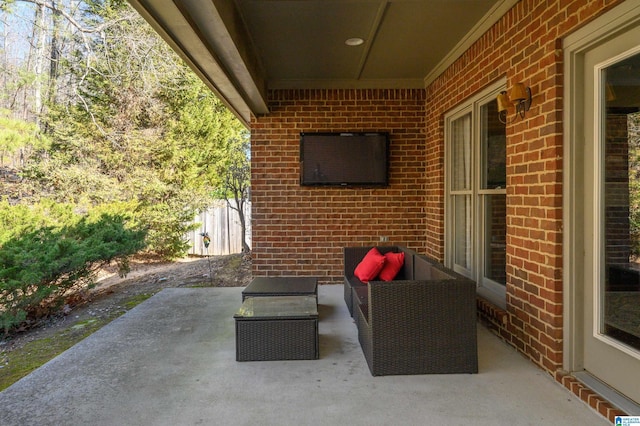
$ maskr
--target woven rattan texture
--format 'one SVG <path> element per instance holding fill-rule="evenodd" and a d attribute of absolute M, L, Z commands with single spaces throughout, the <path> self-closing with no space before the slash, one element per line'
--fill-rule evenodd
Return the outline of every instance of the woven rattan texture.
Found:
<path fill-rule="evenodd" d="M 412 254 L 411 267 L 415 272 L 403 271 L 403 278 L 388 282 L 372 281 L 366 285 L 353 278 L 352 271 L 371 247 L 348 248 L 344 250 L 345 268 L 344 298 L 358 330 L 358 338 L 372 375 L 478 373 L 477 344 L 476 291 L 474 282 L 459 275 L 433 260 L 417 254 Z M 412 279 L 414 275 L 427 278 L 418 280 Z"/>
<path fill-rule="evenodd" d="M 279 319 L 277 320 L 236 320 L 236 361 L 243 361 L 295 360 L 318 359 L 319 355 L 318 326 L 318 319 Z"/>

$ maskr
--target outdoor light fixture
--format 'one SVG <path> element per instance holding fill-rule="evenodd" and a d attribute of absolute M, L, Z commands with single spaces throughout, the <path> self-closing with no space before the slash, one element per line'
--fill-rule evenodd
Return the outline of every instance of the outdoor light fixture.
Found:
<path fill-rule="evenodd" d="M 523 118 L 525 117 L 525 113 L 530 109 L 532 101 L 531 89 L 522 83 L 515 83 L 508 95 L 506 91 L 502 91 L 496 98 L 499 118 L 502 123 L 507 124 L 507 110 L 510 103 L 514 104 L 515 108 L 516 114 Z"/>
<path fill-rule="evenodd" d="M 616 94 L 612 85 L 608 82 L 607 82 L 605 87 L 606 101 L 610 102 L 616 100 Z"/>

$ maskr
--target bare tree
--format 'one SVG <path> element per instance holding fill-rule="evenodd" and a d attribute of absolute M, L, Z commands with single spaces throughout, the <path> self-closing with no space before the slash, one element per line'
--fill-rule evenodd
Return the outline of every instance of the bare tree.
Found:
<path fill-rule="evenodd" d="M 249 201 L 250 189 L 249 181 L 250 175 L 250 170 L 248 164 L 242 165 L 234 165 L 229 168 L 225 182 L 226 187 L 229 191 L 229 195 L 225 198 L 229 207 L 237 211 L 241 227 L 242 253 L 250 253 L 250 248 L 246 240 L 247 226 L 245 214 L 245 206 L 247 201 Z M 232 198 L 234 203 L 230 202 Z"/>
<path fill-rule="evenodd" d="M 47 102 L 56 102 L 58 94 L 63 99 L 72 99 L 84 106 L 88 113 L 92 113 L 87 95 L 82 88 L 89 75 L 99 73 L 94 63 L 97 59 L 95 49 L 109 50 L 105 45 L 104 33 L 108 28 L 119 25 L 123 21 L 133 21 L 141 19 L 133 9 L 125 6 L 122 13 L 113 13 L 109 16 L 99 16 L 88 4 L 81 1 L 63 0 L 0 0 L 0 18 L 4 22 L 3 29 L 4 59 L 0 67 L 7 70 L 13 66 L 19 69 L 12 74 L 3 74 L 3 89 L 6 96 L 13 97 L 14 101 L 6 106 L 14 111 L 21 110 L 20 118 L 34 122 L 38 124 Z M 8 39 L 22 43 L 27 39 L 29 52 L 22 64 L 10 64 L 7 55 Z M 12 28 L 7 23 L 10 14 L 14 22 L 23 22 L 31 29 L 28 35 L 22 26 Z M 25 5 L 32 5 L 32 17 L 25 16 L 29 9 L 24 7 L 16 7 L 19 3 Z M 63 72 L 59 66 L 62 60 L 67 64 Z M 64 86 L 65 93 L 57 92 Z M 61 85 L 61 78 L 67 84 Z M 13 91 L 13 95 L 6 92 Z"/>
<path fill-rule="evenodd" d="M 44 6 L 41 4 L 36 4 L 35 16 L 33 30 L 33 48 L 34 76 L 35 76 L 33 89 L 34 97 L 34 106 L 33 111 L 36 128 L 40 128 L 40 120 L 43 109 L 42 95 L 44 83 L 44 69 L 46 57 L 47 23 Z"/>
<path fill-rule="evenodd" d="M 56 6 L 56 2 L 52 2 L 55 8 L 52 17 L 52 31 L 50 45 L 50 56 L 49 77 L 48 100 L 49 103 L 53 102 L 55 98 L 58 77 L 60 56 L 61 55 L 59 43 L 60 35 L 60 19 L 61 15 Z"/>
<path fill-rule="evenodd" d="M 222 175 L 224 176 L 222 192 L 228 206 L 237 212 L 239 217 L 241 227 L 242 249 L 243 253 L 250 253 L 250 248 L 246 240 L 247 230 L 247 224 L 245 214 L 245 208 L 246 204 L 250 199 L 250 182 L 251 174 L 249 158 L 250 141 L 245 137 L 239 140 L 235 140 L 230 142 L 229 156 L 223 167 Z"/>

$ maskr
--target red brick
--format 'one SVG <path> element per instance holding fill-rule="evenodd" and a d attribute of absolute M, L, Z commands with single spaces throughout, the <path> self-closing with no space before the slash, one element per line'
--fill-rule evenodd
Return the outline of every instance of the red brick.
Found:
<path fill-rule="evenodd" d="M 325 281 L 340 281 L 342 245 L 377 244 L 381 235 L 389 236 L 393 243 L 402 244 L 443 261 L 444 255 L 444 147 L 444 118 L 448 112 L 499 78 L 506 77 L 507 87 L 522 81 L 533 89 L 533 105 L 523 120 L 519 118 L 507 125 L 507 308 L 510 320 L 506 325 L 496 320 L 497 333 L 541 367 L 554 374 L 562 360 L 562 305 L 563 105 L 563 69 L 562 40 L 578 28 L 623 1 L 551 0 L 543 3 L 529 0 L 519 2 L 425 89 L 361 90 L 273 90 L 268 93 L 270 114 L 252 119 L 252 164 L 254 272 L 262 274 L 316 273 Z M 392 138 L 391 187 L 372 190 L 316 189 L 299 187 L 297 153 L 300 131 L 346 131 L 389 131 Z M 607 417 L 615 411 L 602 403 L 593 407 Z M 563 376 L 564 385 L 579 392 L 581 387 Z M 584 398 L 595 405 L 595 396 L 583 390 Z M 317 257 L 320 251 L 324 256 L 321 265 Z"/>

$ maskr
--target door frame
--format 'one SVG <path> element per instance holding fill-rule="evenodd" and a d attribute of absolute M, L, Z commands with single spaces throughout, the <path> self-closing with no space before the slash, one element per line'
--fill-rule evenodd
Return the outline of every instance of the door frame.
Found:
<path fill-rule="evenodd" d="M 585 53 L 602 43 L 623 33 L 640 24 L 640 0 L 633 0 L 624 2 L 568 36 L 563 41 L 564 57 L 564 103 L 563 120 L 565 124 L 563 136 L 563 261 L 563 369 L 572 373 L 595 391 L 623 409 L 637 411 L 638 407 L 616 392 L 607 391 L 608 387 L 584 372 L 584 333 L 585 328 L 583 303 L 584 297 L 584 279 L 582 255 L 585 247 L 584 233 L 583 208 L 581 202 L 585 195 L 582 191 L 581 176 L 584 170 L 584 157 L 583 148 L 585 143 L 584 122 L 582 114 L 584 95 L 582 88 L 584 84 L 583 71 Z"/>

